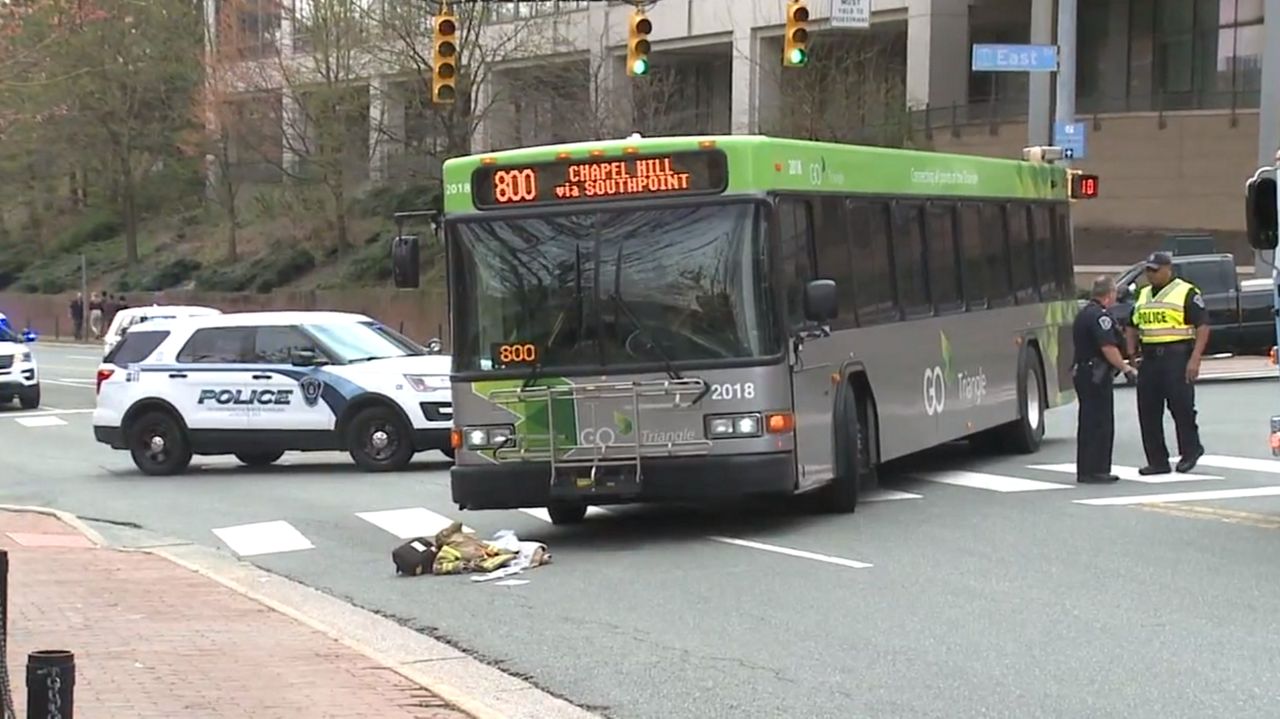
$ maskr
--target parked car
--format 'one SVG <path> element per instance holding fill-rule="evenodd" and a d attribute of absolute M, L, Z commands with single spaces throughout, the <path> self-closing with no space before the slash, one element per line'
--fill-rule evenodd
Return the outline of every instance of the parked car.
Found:
<path fill-rule="evenodd" d="M 38 408 L 40 404 L 40 384 L 36 360 L 29 346 L 35 339 L 31 333 L 18 332 L 11 327 L 4 315 L 0 313 L 0 356 L 0 405 L 7 404 L 17 397 L 22 408 L 29 410 Z"/>
<path fill-rule="evenodd" d="M 1232 254 L 1173 255 L 1175 274 L 1195 284 L 1202 293 L 1208 313 L 1211 333 L 1205 355 L 1222 354 L 1268 354 L 1276 342 L 1272 300 L 1273 292 L 1270 279 L 1240 280 Z M 1121 326 L 1128 326 L 1139 289 L 1147 284 L 1141 262 L 1121 274 L 1117 281 L 1118 294 L 1113 313 Z"/>

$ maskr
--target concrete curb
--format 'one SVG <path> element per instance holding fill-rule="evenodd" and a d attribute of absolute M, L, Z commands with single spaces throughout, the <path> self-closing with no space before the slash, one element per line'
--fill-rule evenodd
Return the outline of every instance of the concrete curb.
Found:
<path fill-rule="evenodd" d="M 168 541 L 143 529 L 156 540 L 148 546 L 115 546 L 74 514 L 53 508 L 0 504 L 0 511 L 30 512 L 56 517 L 84 535 L 98 547 L 155 555 L 214 581 L 331 638 L 417 684 L 475 719 L 600 719 L 596 715 L 545 692 L 519 678 L 489 666 L 444 643 L 330 595 L 261 568 L 220 551 L 181 540 Z"/>

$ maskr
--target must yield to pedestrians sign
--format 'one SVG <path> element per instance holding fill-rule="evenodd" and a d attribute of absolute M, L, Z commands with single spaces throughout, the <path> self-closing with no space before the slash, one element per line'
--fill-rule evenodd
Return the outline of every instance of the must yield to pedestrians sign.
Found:
<path fill-rule="evenodd" d="M 830 21 L 831 27 L 850 28 L 868 28 L 870 24 L 870 0 L 833 0 Z"/>

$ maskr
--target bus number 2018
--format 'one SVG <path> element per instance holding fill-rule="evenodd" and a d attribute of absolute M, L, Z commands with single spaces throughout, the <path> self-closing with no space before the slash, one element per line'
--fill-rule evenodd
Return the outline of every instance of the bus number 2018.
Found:
<path fill-rule="evenodd" d="M 711 400 L 751 399 L 755 397 L 755 389 L 753 383 L 737 383 L 715 384 L 711 385 Z"/>

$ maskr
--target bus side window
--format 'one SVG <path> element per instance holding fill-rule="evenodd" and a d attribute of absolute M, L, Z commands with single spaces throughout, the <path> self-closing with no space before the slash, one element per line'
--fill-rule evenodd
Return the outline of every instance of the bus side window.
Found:
<path fill-rule="evenodd" d="M 958 237 L 961 247 L 964 295 L 965 300 L 969 309 L 985 309 L 987 305 L 987 296 L 989 289 L 989 281 L 988 276 L 994 268 L 989 268 L 983 242 L 980 206 L 970 202 L 964 202 L 959 209 L 959 232 Z"/>
<path fill-rule="evenodd" d="M 926 262 L 928 270 L 929 293 L 936 313 L 941 314 L 963 310 L 955 236 L 955 218 L 954 202 L 930 201 L 926 209 L 927 227 L 926 241 L 927 249 Z"/>
<path fill-rule="evenodd" d="M 1018 304 L 1039 302 L 1035 276 L 1035 260 L 1029 228 L 1029 215 L 1027 205 L 1020 203 L 1010 203 L 1005 206 L 1008 231 L 1009 258 L 1011 262 L 1013 287 Z"/>
<path fill-rule="evenodd" d="M 1001 205 L 993 203 L 985 203 L 980 206 L 981 210 L 981 230 L 984 249 L 989 274 L 988 297 L 989 307 L 1002 307 L 1012 304 L 1013 293 L 1011 281 L 1012 274 L 1009 248 L 1007 242 L 1007 228 L 1004 217 L 1004 209 Z"/>
<path fill-rule="evenodd" d="M 904 319 L 918 318 L 932 314 L 926 281 L 922 224 L 921 202 L 895 201 L 893 205 L 893 261 L 899 301 Z"/>
<path fill-rule="evenodd" d="M 854 260 L 852 253 L 851 226 L 845 214 L 845 203 L 840 197 L 825 196 L 814 199 L 815 218 L 813 237 L 816 263 L 815 270 L 817 277 L 832 280 L 837 283 L 838 305 L 838 316 L 829 324 L 833 330 L 852 328 L 858 326 L 853 270 Z"/>
<path fill-rule="evenodd" d="M 810 208 L 808 200 L 782 199 L 778 204 L 781 269 L 779 274 L 784 292 L 786 316 L 789 328 L 793 329 L 804 325 L 803 297 L 805 284 L 814 277 L 810 252 L 811 234 Z"/>
<path fill-rule="evenodd" d="M 1074 266 L 1072 235 L 1070 223 L 1069 206 L 1064 202 L 1058 202 L 1053 208 L 1053 246 L 1056 259 L 1057 283 L 1060 299 L 1068 300 L 1074 298 L 1077 293 Z"/>
<path fill-rule="evenodd" d="M 1057 295 L 1057 282 L 1056 259 L 1053 252 L 1053 236 L 1048 206 L 1042 203 L 1029 205 L 1031 236 L 1033 240 L 1036 275 L 1041 300 L 1048 301 L 1060 299 Z"/>
<path fill-rule="evenodd" d="M 861 327 L 891 322 L 897 319 L 896 298 L 890 251 L 889 203 L 881 201 L 863 201 L 850 199 L 847 203 L 848 226 L 852 239 L 853 279 L 857 304 L 857 315 Z"/>

